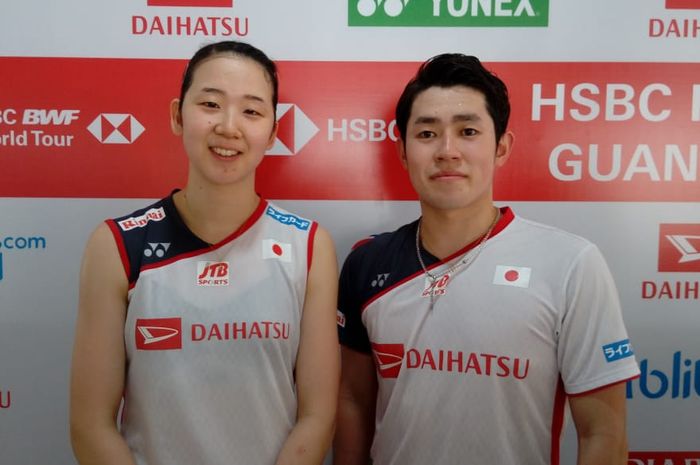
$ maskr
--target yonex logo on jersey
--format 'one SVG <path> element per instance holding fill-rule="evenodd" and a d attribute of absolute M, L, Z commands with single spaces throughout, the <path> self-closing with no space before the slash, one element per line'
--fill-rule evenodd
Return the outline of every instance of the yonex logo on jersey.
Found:
<path fill-rule="evenodd" d="M 152 319 L 136 319 L 135 336 L 136 348 L 140 350 L 177 350 L 182 348 L 182 343 L 181 318 L 156 318 Z"/>
<path fill-rule="evenodd" d="M 659 247 L 658 270 L 664 272 L 700 272 L 700 224 L 661 224 L 659 231 Z"/>
<path fill-rule="evenodd" d="M 229 266 L 228 262 L 221 262 L 199 261 L 197 264 L 197 284 L 200 286 L 225 286 L 229 285 L 230 276 L 229 275 Z"/>
<path fill-rule="evenodd" d="M 285 214 L 276 210 L 272 207 L 268 205 L 266 212 L 267 215 L 273 218 L 283 224 L 296 226 L 295 227 L 300 230 L 305 230 L 309 229 L 311 223 L 307 220 L 303 219 L 291 214 Z"/>
<path fill-rule="evenodd" d="M 346 321 L 345 315 L 339 310 L 337 310 L 337 325 L 343 328 L 345 327 Z"/>
<path fill-rule="evenodd" d="M 626 358 L 634 355 L 629 339 L 624 340 L 605 345 L 602 348 L 607 362 L 611 362 Z"/>
<path fill-rule="evenodd" d="M 437 296 L 445 295 L 447 291 L 447 286 L 451 278 L 449 274 L 444 274 L 438 279 L 434 281 L 426 276 L 424 289 L 421 295 L 423 297 L 428 297 L 432 295 Z"/>
<path fill-rule="evenodd" d="M 292 248 L 291 244 L 277 241 L 273 239 L 264 239 L 262 242 L 262 259 L 275 259 L 284 262 L 291 263 L 293 258 L 292 253 Z"/>
<path fill-rule="evenodd" d="M 97 116 L 88 127 L 88 131 L 99 141 L 104 144 L 131 144 L 143 133 L 145 129 L 135 117 L 129 114 L 120 114 L 104 113 Z"/>
<path fill-rule="evenodd" d="M 383 274 L 378 274 L 375 279 L 373 279 L 371 283 L 371 287 L 383 287 L 390 274 L 391 273 L 381 273 Z"/>
<path fill-rule="evenodd" d="M 151 221 L 162 221 L 166 216 L 164 209 L 160 207 L 149 209 L 147 212 L 140 216 L 127 218 L 118 222 L 118 224 L 123 231 L 129 231 L 129 230 L 146 226 Z"/>
<path fill-rule="evenodd" d="M 170 247 L 170 243 L 147 243 L 147 248 L 144 249 L 144 256 L 149 258 L 154 256 L 160 258 L 164 257 Z"/>
<path fill-rule="evenodd" d="M 404 344 L 389 344 L 371 343 L 372 348 L 376 365 L 380 376 L 384 378 L 397 378 L 400 371 L 404 356 Z"/>
<path fill-rule="evenodd" d="M 233 3 L 233 0 L 147 0 L 147 6 L 157 6 L 180 7 L 232 7 Z"/>
<path fill-rule="evenodd" d="M 499 285 L 520 287 L 525 288 L 529 287 L 529 283 L 531 274 L 531 268 L 527 267 L 519 267 L 507 265 L 497 265 L 493 280 L 493 284 Z"/>

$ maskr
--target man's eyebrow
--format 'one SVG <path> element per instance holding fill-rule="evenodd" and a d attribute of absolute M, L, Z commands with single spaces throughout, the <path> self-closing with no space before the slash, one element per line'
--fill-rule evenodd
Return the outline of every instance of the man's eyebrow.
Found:
<path fill-rule="evenodd" d="M 477 122 L 483 120 L 478 114 L 474 113 L 461 113 L 452 116 L 452 122 Z M 413 124 L 433 124 L 441 120 L 440 118 L 432 116 L 418 116 L 413 122 Z"/>

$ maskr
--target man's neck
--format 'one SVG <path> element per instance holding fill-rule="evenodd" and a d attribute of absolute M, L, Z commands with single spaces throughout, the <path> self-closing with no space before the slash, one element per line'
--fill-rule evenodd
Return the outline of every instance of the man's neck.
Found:
<path fill-rule="evenodd" d="M 420 239 L 424 248 L 439 259 L 444 259 L 470 244 L 482 238 L 492 226 L 498 214 L 497 208 L 490 203 L 477 209 L 465 209 L 445 211 L 422 207 L 422 211 Z"/>

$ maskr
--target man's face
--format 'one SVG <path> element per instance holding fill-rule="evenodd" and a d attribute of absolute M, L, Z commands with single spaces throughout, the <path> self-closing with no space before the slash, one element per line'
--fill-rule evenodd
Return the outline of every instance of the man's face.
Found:
<path fill-rule="evenodd" d="M 402 163 L 408 171 L 411 182 L 419 197 L 422 207 L 444 211 L 467 208 L 476 213 L 481 208 L 492 208 L 492 187 L 495 168 L 504 164 L 508 157 L 512 141 L 512 134 L 506 132 L 496 144 L 493 120 L 487 111 L 483 93 L 461 85 L 447 88 L 431 87 L 419 94 L 414 101 L 407 125 L 405 144 L 398 143 Z"/>

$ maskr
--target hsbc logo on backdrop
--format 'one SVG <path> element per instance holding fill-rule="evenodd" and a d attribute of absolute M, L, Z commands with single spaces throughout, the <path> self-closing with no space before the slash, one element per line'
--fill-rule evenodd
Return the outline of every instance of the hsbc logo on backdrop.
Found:
<path fill-rule="evenodd" d="M 266 152 L 266 155 L 290 156 L 295 155 L 318 133 L 319 129 L 309 117 L 295 104 L 281 103 L 277 105 L 277 115 L 278 129 L 276 138 L 272 148 Z"/>
<path fill-rule="evenodd" d="M 658 240 L 658 264 L 657 268 L 659 272 L 700 273 L 700 224 L 689 224 L 660 224 Z M 690 300 L 700 300 L 700 280 L 653 280 L 649 279 L 641 282 L 641 299 Z"/>
<path fill-rule="evenodd" d="M 225 13 L 220 15 L 214 14 L 208 14 L 204 16 L 192 15 L 132 15 L 130 29 L 131 35 L 141 36 L 206 37 L 243 37 L 248 35 L 250 26 L 248 17 L 231 16 Z M 147 0 L 147 6 L 159 9 L 163 7 L 173 7 L 207 8 L 231 9 L 235 6 L 233 0 Z"/>
<path fill-rule="evenodd" d="M 650 18 L 648 24 L 648 37 L 653 38 L 695 39 L 700 37 L 700 4 L 700 0 L 665 0 L 665 9 L 682 16 L 669 17 L 668 12 L 662 17 L 658 17 Z"/>
<path fill-rule="evenodd" d="M 510 1 L 494 0 L 478 1 L 456 0 L 348 0 L 348 26 L 416 27 L 546 27 L 548 23 L 549 0 L 514 0 Z"/>
<path fill-rule="evenodd" d="M 142 350 L 178 350 L 182 348 L 182 327 L 181 318 L 156 318 L 154 319 L 137 319 L 135 335 L 137 349 Z"/>
<path fill-rule="evenodd" d="M 106 113 L 102 113 L 95 118 L 90 124 L 87 129 L 95 138 L 103 144 L 132 144 L 145 130 L 142 124 L 133 116 L 129 114 Z"/>

